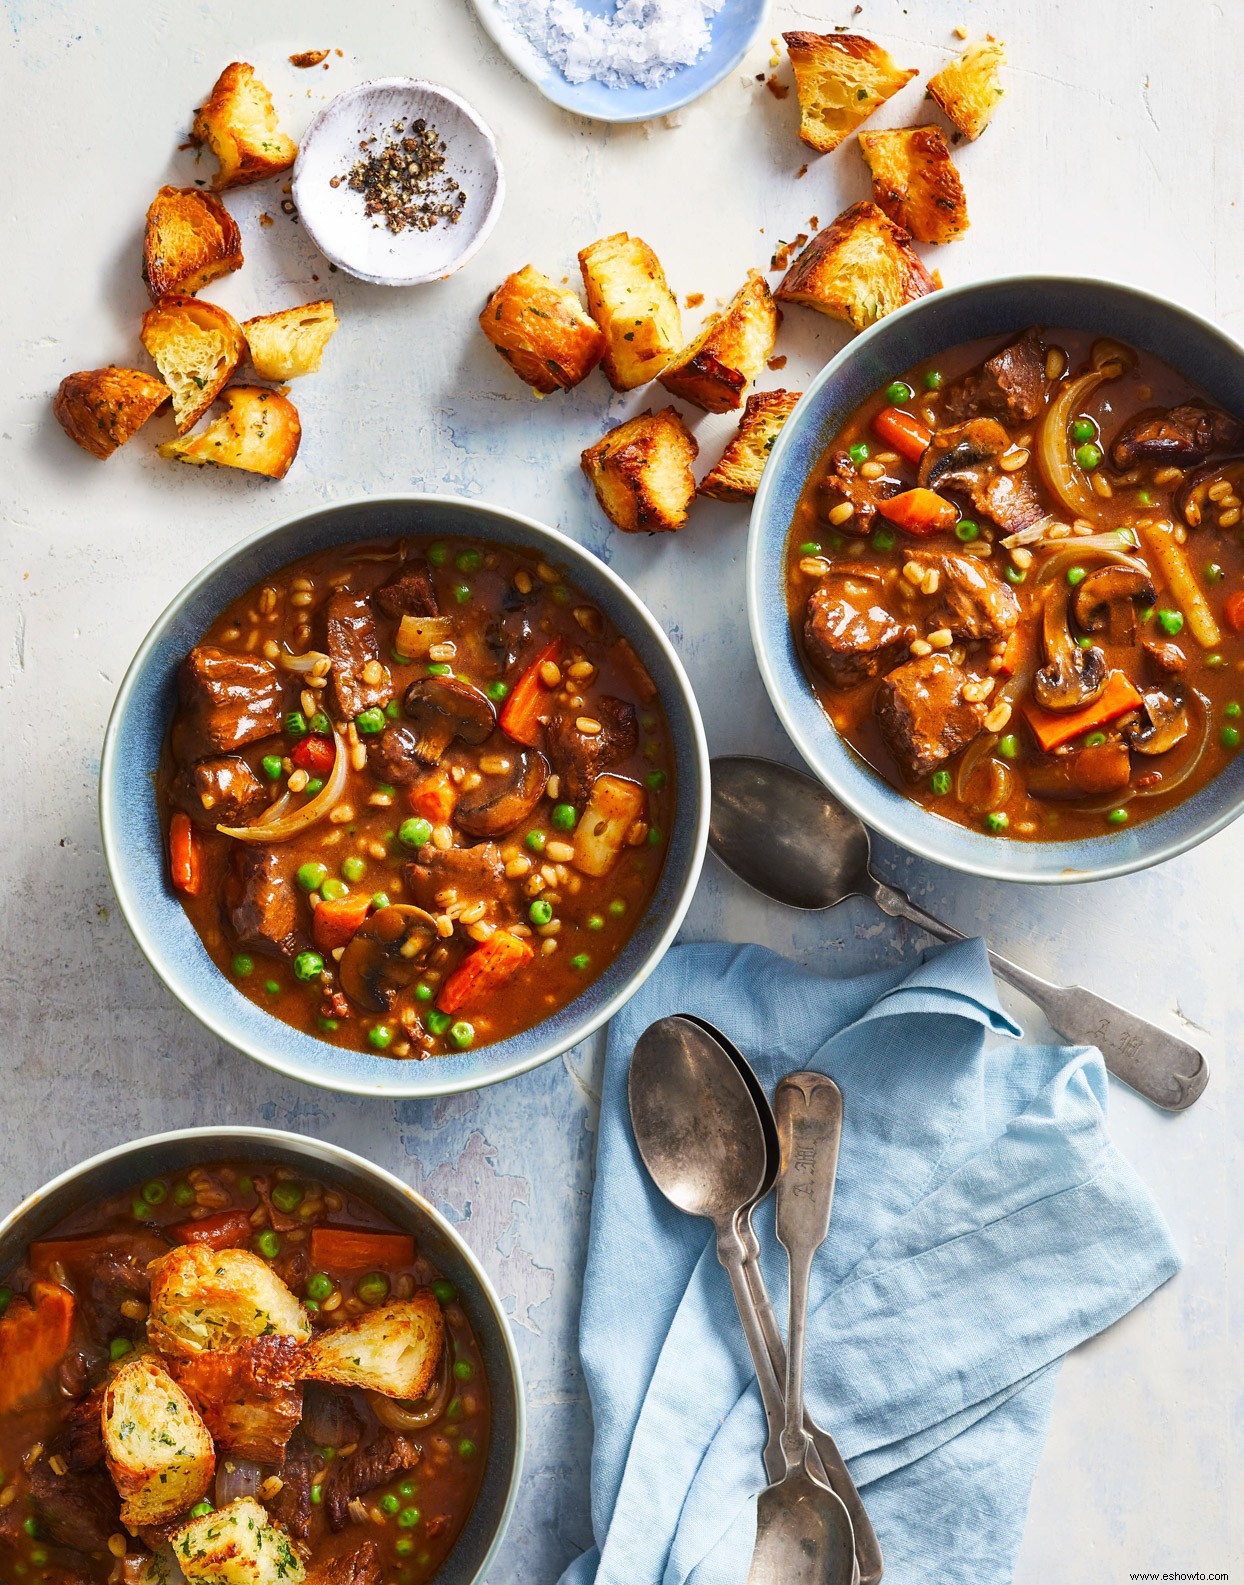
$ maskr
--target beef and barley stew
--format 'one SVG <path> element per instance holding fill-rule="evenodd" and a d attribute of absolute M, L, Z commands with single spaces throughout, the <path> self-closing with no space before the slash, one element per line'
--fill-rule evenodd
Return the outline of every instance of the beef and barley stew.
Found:
<path fill-rule="evenodd" d="M 671 742 L 655 688 L 634 651 L 603 614 L 536 555 L 496 545 L 447 540 L 333 548 L 291 564 L 231 604 L 185 659 L 160 781 L 172 883 L 207 950 L 240 991 L 279 1018 L 328 1042 L 402 1058 L 424 1058 L 491 1043 L 542 1021 L 573 998 L 615 959 L 643 915 L 660 875 L 675 792 Z"/>
<path fill-rule="evenodd" d="M 475 1502 L 487 1456 L 491 1401 L 476 1339 L 453 1285 L 424 1259 L 414 1241 L 364 1201 L 281 1167 L 220 1162 L 135 1185 L 128 1193 L 84 1207 L 31 1246 L 0 1288 L 0 1579 L 32 1585 L 222 1585 L 423 1585 L 443 1562 Z"/>
<path fill-rule="evenodd" d="M 793 522 L 786 573 L 790 615 L 812 687 L 836 728 L 868 764 L 921 805 L 970 827 L 1021 839 L 1079 839 L 1152 817 L 1193 794 L 1229 763 L 1240 747 L 1244 693 L 1244 426 L 1152 355 L 1076 332 L 1031 328 L 1006 342 L 961 345 L 903 374 L 852 412 L 806 484 Z"/>

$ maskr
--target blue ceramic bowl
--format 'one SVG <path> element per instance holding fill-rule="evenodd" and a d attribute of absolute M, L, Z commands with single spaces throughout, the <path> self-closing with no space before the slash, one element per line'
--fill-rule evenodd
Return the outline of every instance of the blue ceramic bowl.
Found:
<path fill-rule="evenodd" d="M 869 826 L 912 852 L 949 867 L 992 879 L 1048 883 L 1099 879 L 1139 870 L 1181 853 L 1221 830 L 1244 809 L 1244 755 L 1240 756 L 1195 796 L 1151 820 L 1085 839 L 1057 842 L 1012 841 L 979 833 L 926 810 L 888 785 L 842 741 L 816 700 L 803 672 L 788 618 L 783 583 L 786 545 L 795 507 L 808 474 L 852 409 L 898 374 L 936 353 L 978 337 L 1004 337 L 1031 324 L 1083 330 L 1149 350 L 1183 373 L 1228 411 L 1244 414 L 1244 350 L 1208 322 L 1185 309 L 1130 286 L 1089 279 L 1016 276 L 937 292 L 889 316 L 852 341 L 817 376 L 785 425 L 763 475 L 751 517 L 747 572 L 749 619 L 758 663 L 772 703 L 797 749 L 824 784 Z"/>
<path fill-rule="evenodd" d="M 0 1222 L 0 1280 L 23 1260 L 26 1247 L 71 1213 L 154 1176 L 180 1172 L 215 1161 L 244 1160 L 271 1162 L 306 1172 L 330 1186 L 364 1198 L 415 1238 L 419 1249 L 455 1286 L 478 1341 L 491 1395 L 492 1422 L 490 1446 L 480 1492 L 461 1534 L 437 1575 L 438 1585 L 475 1585 L 485 1579 L 511 1517 L 521 1477 L 525 1438 L 525 1401 L 521 1370 L 508 1317 L 482 1266 L 451 1224 L 428 1202 L 398 1178 L 354 1154 L 327 1143 L 286 1132 L 253 1128 L 213 1127 L 150 1136 L 106 1151 L 67 1171 L 34 1192 Z"/>
<path fill-rule="evenodd" d="M 631 86 L 614 88 L 597 81 L 573 84 L 502 15 L 498 0 L 473 0 L 479 20 L 503 56 L 551 102 L 575 114 L 606 122 L 637 122 L 672 113 L 707 93 L 739 65 L 762 27 L 768 0 L 726 0 L 716 15 L 709 19 L 710 44 L 698 60 L 680 69 L 654 87 Z M 603 15 L 613 15 L 614 0 L 579 0 L 583 9 Z"/>
<path fill-rule="evenodd" d="M 216 1035 L 262 1063 L 302 1080 L 361 1095 L 434 1096 L 474 1089 L 522 1073 L 569 1049 L 604 1023 L 638 989 L 672 942 L 689 905 L 702 864 L 707 834 L 709 777 L 704 729 L 689 681 L 664 632 L 621 579 L 589 552 L 553 529 L 490 505 L 449 496 L 411 494 L 357 499 L 285 520 L 239 542 L 196 577 L 167 608 L 145 640 L 122 682 L 106 733 L 99 777 L 103 852 L 123 914 L 150 962 L 169 989 Z M 533 548 L 603 611 L 635 648 L 658 688 L 674 743 L 678 783 L 677 811 L 660 882 L 645 916 L 612 966 L 568 1005 L 532 1029 L 475 1051 L 424 1061 L 400 1061 L 336 1047 L 290 1027 L 241 995 L 212 961 L 168 884 L 152 780 L 175 703 L 177 667 L 226 604 L 269 574 L 304 555 L 324 548 L 403 535 L 457 536 Z"/>

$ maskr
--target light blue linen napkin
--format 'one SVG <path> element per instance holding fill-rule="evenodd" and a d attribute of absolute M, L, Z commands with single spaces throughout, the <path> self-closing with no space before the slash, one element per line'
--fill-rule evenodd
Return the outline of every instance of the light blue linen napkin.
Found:
<path fill-rule="evenodd" d="M 845 1119 L 830 1239 L 813 1263 L 806 1390 L 811 1413 L 833 1433 L 863 1492 L 887 1559 L 886 1585 L 1001 1585 L 1010 1579 L 1062 1355 L 1130 1310 L 1178 1269 L 1179 1260 L 1157 1206 L 1105 1132 L 1106 1071 L 1095 1049 L 1000 1045 L 995 1036 L 1021 1033 L 999 1006 L 981 942 L 932 949 L 916 967 L 834 981 L 758 947 L 695 945 L 676 948 L 610 1027 L 579 1345 L 596 1423 L 591 1482 L 594 1547 L 569 1566 L 561 1585 L 744 1585 L 753 1541 L 766 1426 L 754 1376 L 709 1225 L 673 1210 L 651 1183 L 636 1153 L 626 1102 L 626 1074 L 635 1039 L 654 1018 L 689 1011 L 715 1023 L 745 1052 L 769 1092 L 784 1073 L 804 1067 L 830 1073 L 844 1091 Z M 780 1316 L 786 1312 L 785 1256 L 773 1235 L 771 1201 L 756 1216 L 767 1281 Z"/>

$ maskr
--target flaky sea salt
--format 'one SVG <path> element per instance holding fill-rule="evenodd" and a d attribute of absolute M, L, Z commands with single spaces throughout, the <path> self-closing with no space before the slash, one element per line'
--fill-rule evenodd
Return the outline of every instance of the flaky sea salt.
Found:
<path fill-rule="evenodd" d="M 609 87 L 653 87 L 700 57 L 710 43 L 709 21 L 720 9 L 725 0 L 614 0 L 613 15 L 586 12 L 575 0 L 499 0 L 500 17 L 524 34 L 533 47 L 560 70 L 571 84 L 595 80 Z"/>

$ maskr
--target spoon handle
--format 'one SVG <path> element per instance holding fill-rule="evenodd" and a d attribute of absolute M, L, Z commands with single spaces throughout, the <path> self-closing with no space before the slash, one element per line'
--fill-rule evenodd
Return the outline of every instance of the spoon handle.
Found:
<path fill-rule="evenodd" d="M 779 1240 L 787 1250 L 790 1269 L 790 1285 L 784 1431 L 781 1439 L 788 1473 L 807 1466 L 809 1439 L 804 1425 L 803 1382 L 809 1277 L 812 1259 L 828 1233 L 842 1124 L 842 1096 L 834 1081 L 818 1073 L 798 1072 L 781 1079 L 775 1093 L 775 1111 L 783 1165 L 776 1189 L 775 1226 Z"/>
<path fill-rule="evenodd" d="M 768 1438 L 764 1451 L 764 1466 L 770 1482 L 778 1481 L 786 1472 L 786 1461 L 782 1446 L 784 1408 L 781 1387 L 766 1345 L 751 1288 L 745 1270 L 745 1250 L 737 1227 L 718 1226 L 717 1255 L 730 1280 L 743 1331 L 753 1362 L 768 1425 Z"/>
<path fill-rule="evenodd" d="M 1192 1105 L 1206 1087 L 1210 1073 L 1205 1057 L 1195 1046 L 1155 1024 L 1082 987 L 1055 985 L 988 948 L 992 969 L 1040 1007 L 1057 1033 L 1071 1043 L 1096 1045 L 1101 1051 L 1108 1071 L 1162 1109 L 1178 1112 Z M 874 879 L 873 899 L 889 915 L 906 918 L 942 941 L 965 939 L 962 933 L 921 909 L 901 890 Z"/>

